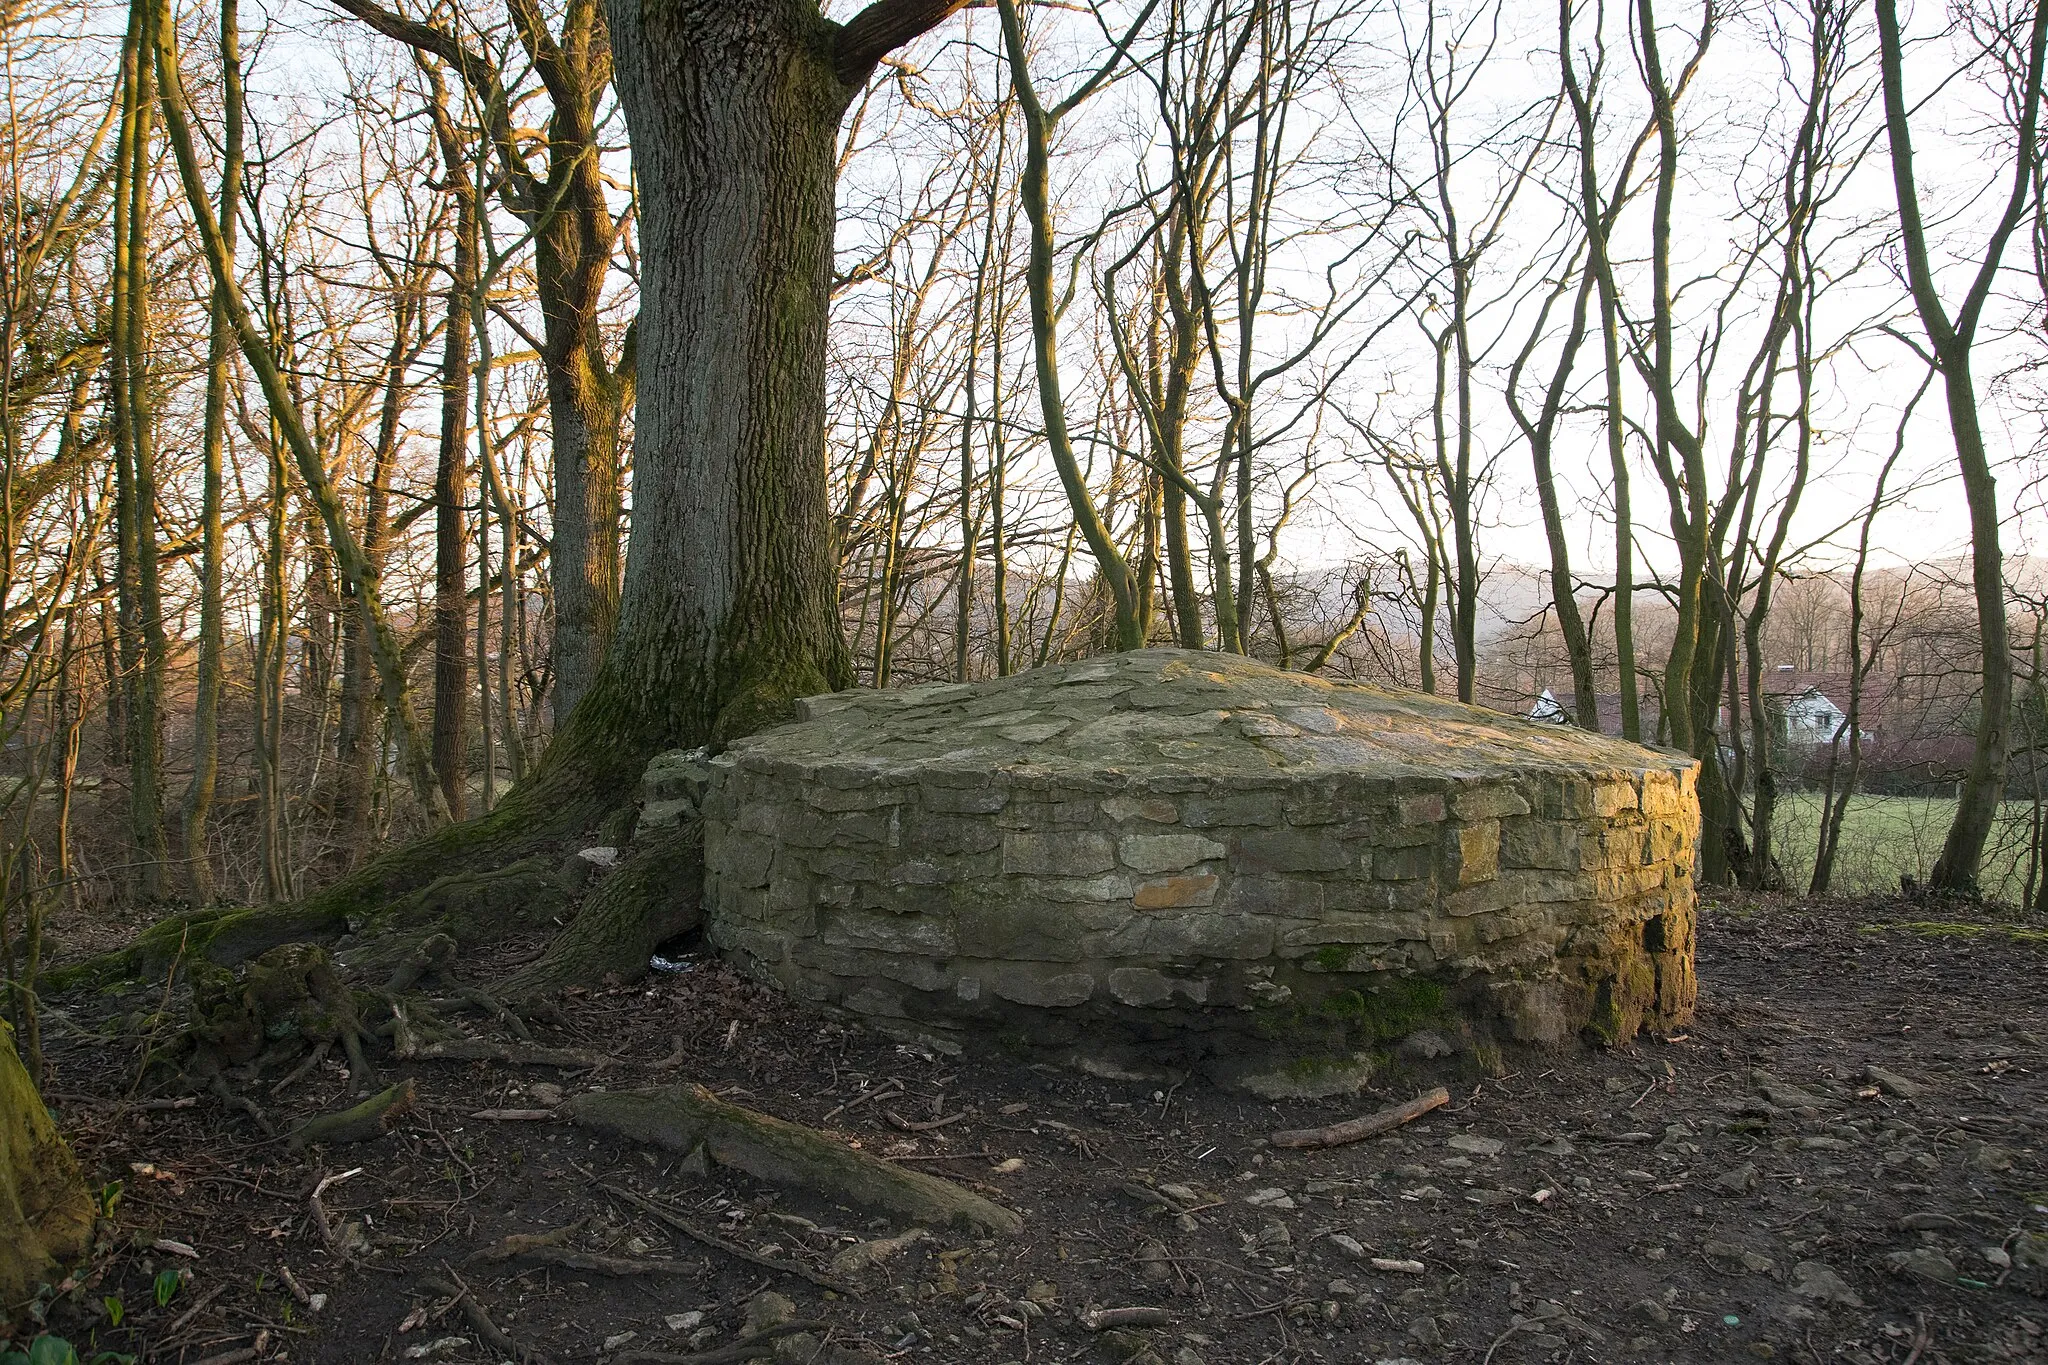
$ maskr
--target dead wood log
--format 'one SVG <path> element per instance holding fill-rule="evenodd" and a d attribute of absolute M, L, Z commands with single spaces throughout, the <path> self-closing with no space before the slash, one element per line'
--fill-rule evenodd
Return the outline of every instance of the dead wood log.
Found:
<path fill-rule="evenodd" d="M 416 1099 L 416 1082 L 407 1079 L 348 1109 L 317 1116 L 305 1122 L 290 1135 L 289 1146 L 295 1151 L 314 1144 L 333 1145 L 369 1141 L 388 1133 L 413 1106 Z"/>
<path fill-rule="evenodd" d="M 721 1101 L 700 1087 L 676 1087 L 629 1093 L 585 1092 L 565 1100 L 561 1108 L 578 1126 L 685 1155 L 701 1146 L 713 1160 L 770 1183 L 801 1188 L 921 1223 L 960 1224 L 1000 1233 L 1021 1231 L 1020 1215 L 940 1178 L 884 1161 L 818 1131 Z"/>
<path fill-rule="evenodd" d="M 1316 1149 L 1357 1142 L 1395 1129 L 1448 1103 L 1450 1095 L 1445 1087 L 1437 1087 L 1409 1101 L 1360 1117 L 1319 1128 L 1276 1132 L 1269 1138 L 1273 1146 L 1296 1149 Z"/>

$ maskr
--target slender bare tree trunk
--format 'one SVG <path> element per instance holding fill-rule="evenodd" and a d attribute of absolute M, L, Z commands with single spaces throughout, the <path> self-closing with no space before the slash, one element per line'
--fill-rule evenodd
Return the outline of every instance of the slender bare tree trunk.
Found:
<path fill-rule="evenodd" d="M 1994 226 L 1973 281 L 1952 317 L 1936 289 L 1915 179 L 1896 0 L 1876 0 L 1884 103 L 1905 262 L 1914 303 L 1941 373 L 1971 527 L 1973 582 L 1982 647 L 1978 721 L 1970 766 L 1958 796 L 1957 811 L 1929 880 L 1937 889 L 1975 889 L 1983 851 L 2004 792 L 2013 691 L 1997 490 L 1981 426 L 1971 361 L 1976 330 L 2010 238 L 2027 213 L 2039 148 L 2037 139 L 2043 82 L 2044 47 L 2048 47 L 2048 3 L 2036 2 L 2026 43 L 2027 65 L 2017 110 L 2019 117 L 2012 185 L 2002 216 Z"/>
<path fill-rule="evenodd" d="M 470 314 L 478 267 L 477 196 L 464 147 L 447 111 L 447 97 L 438 71 L 423 57 L 419 61 L 428 78 L 445 191 L 453 199 L 455 211 L 443 325 L 440 422 L 435 464 L 435 649 L 432 745 L 435 773 L 453 819 L 467 816 L 468 606 L 466 588 L 467 547 L 465 522 L 471 351 Z"/>
<path fill-rule="evenodd" d="M 192 773 L 183 798 L 180 823 L 180 850 L 186 890 L 196 905 L 213 900 L 214 883 L 207 836 L 218 777 L 220 752 L 219 711 L 223 666 L 223 466 L 230 357 L 234 343 L 224 301 L 216 291 L 210 296 L 205 400 L 201 438 L 202 482 L 200 521 L 200 605 L 193 719 Z M 221 179 L 218 200 L 224 252 L 232 268 L 236 247 L 236 225 L 243 170 L 243 91 L 239 43 L 239 0 L 221 0 L 219 22 L 223 115 Z"/>
<path fill-rule="evenodd" d="M 116 161 L 111 374 L 117 498 L 121 683 L 125 701 L 129 795 L 130 887 L 145 902 L 161 895 L 169 853 L 164 820 L 162 703 L 167 651 L 162 622 L 156 523 L 157 502 L 153 410 L 149 357 L 150 295 L 151 151 L 155 94 L 148 57 L 154 12 L 150 0 L 132 0 L 120 67 L 124 102 Z"/>

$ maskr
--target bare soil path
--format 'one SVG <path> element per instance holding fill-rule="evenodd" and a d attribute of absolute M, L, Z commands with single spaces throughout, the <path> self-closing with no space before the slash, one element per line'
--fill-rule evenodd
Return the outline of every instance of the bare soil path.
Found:
<path fill-rule="evenodd" d="M 535 1029 L 539 1045 L 605 1053 L 595 1074 L 477 1062 L 380 1063 L 384 1081 L 415 1076 L 421 1102 L 389 1137 L 301 1157 L 208 1098 L 181 1109 L 146 1108 L 129 1095 L 138 1049 L 53 1026 L 51 1098 L 90 1172 L 123 1182 L 118 1241 L 79 1300 L 121 1299 L 123 1325 L 96 1324 L 99 1344 L 168 1362 L 591 1361 L 764 1358 L 788 1361 L 1241 1363 L 1415 1361 L 2048 1361 L 2048 943 L 2040 932 L 1955 906 L 1891 900 L 1806 910 L 1797 901 L 1708 906 L 1700 935 L 1701 1012 L 1688 1034 L 1622 1049 L 1513 1057 L 1508 1075 L 1412 1070 L 1353 1100 L 1272 1105 L 1189 1084 L 1102 1079 L 996 1058 L 952 1058 L 824 1020 L 700 957 L 641 986 L 565 999 L 563 1027 Z M 563 1090 L 631 1088 L 681 1079 L 960 1182 L 1023 1213 L 1024 1233 L 999 1240 L 945 1231 L 891 1250 L 887 1222 L 687 1159 L 607 1141 L 549 1117 L 474 1117 L 551 1108 Z M 1263 1139 L 1403 1100 L 1439 1079 L 1452 1103 L 1389 1135 L 1325 1152 L 1284 1152 Z M 329 1065 L 275 1104 L 281 1119 L 346 1104 L 346 1071 Z M 556 1243 L 504 1261 L 476 1258 L 504 1238 L 569 1229 Z M 76 1024 L 156 1003 L 141 996 L 74 1006 Z M 150 1288 L 165 1267 L 190 1276 L 162 1308 Z M 1131 1326 L 1103 1326 L 1093 1309 L 1155 1308 Z M 794 1318 L 814 1325 L 750 1343 L 743 1332 Z M 54 1320 L 83 1338 L 92 1322 L 61 1306 Z M 725 1246 L 679 1234 L 678 1219 Z"/>

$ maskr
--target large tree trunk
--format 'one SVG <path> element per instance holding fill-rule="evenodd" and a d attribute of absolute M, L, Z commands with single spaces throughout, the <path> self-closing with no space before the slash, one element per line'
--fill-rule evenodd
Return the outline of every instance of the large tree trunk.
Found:
<path fill-rule="evenodd" d="M 725 739 L 787 716 L 796 696 L 851 685 L 852 671 L 836 615 L 835 567 L 826 535 L 824 355 L 834 217 L 835 132 L 849 93 L 834 69 L 836 28 L 797 0 L 745 5 L 675 3 L 651 9 L 622 1 L 611 6 L 618 93 L 628 118 L 643 192 L 641 326 L 646 344 L 636 420 L 635 529 L 617 635 L 596 682 L 558 743 L 571 750 L 630 737 L 641 748 Z"/>
<path fill-rule="evenodd" d="M 533 775 L 483 818 L 442 828 L 377 860 L 288 913 L 289 923 L 237 925 L 240 940 L 339 934 L 363 914 L 457 869 L 501 866 L 584 830 L 631 797 L 647 758 L 662 748 L 722 742 L 793 714 L 795 697 L 852 685 L 851 664 L 838 622 L 824 470 L 825 336 L 835 215 L 833 180 L 836 127 L 851 93 L 883 54 L 955 13 L 967 0 L 880 0 L 843 27 L 821 18 L 815 0 L 678 0 L 650 9 L 622 0 L 612 10 L 618 89 L 635 145 L 643 242 L 640 323 L 649 370 L 638 390 L 634 532 L 616 635 L 596 677 Z M 631 903 L 575 923 L 549 957 L 580 976 L 645 964 L 646 933 L 660 929 L 664 906 L 643 902 L 641 935 L 622 930 Z M 78 980 L 139 971 L 193 934 L 210 941 L 222 924 L 162 923 L 126 951 L 73 972 Z"/>

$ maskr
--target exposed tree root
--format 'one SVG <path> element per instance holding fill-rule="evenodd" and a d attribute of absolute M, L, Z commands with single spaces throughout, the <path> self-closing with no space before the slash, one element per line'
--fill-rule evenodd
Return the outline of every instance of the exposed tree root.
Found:
<path fill-rule="evenodd" d="M 317 1116 L 304 1123 L 292 1133 L 288 1144 L 296 1151 L 310 1145 L 340 1145 L 369 1141 L 387 1134 L 413 1107 L 417 1094 L 415 1082 L 408 1079 L 346 1110 Z"/>
<path fill-rule="evenodd" d="M 702 823 L 693 818 L 637 849 L 621 868 L 595 887 L 577 916 L 539 958 L 496 987 L 500 999 L 517 1000 L 553 992 L 572 984 L 596 984 L 608 975 L 625 982 L 645 973 L 648 960 L 656 945 L 696 927 L 701 920 L 703 842 Z"/>
<path fill-rule="evenodd" d="M 1018 1214 L 942 1179 L 876 1158 L 826 1134 L 719 1100 L 700 1087 L 674 1087 L 631 1093 L 588 1092 L 567 1098 L 561 1110 L 579 1126 L 686 1155 L 701 1146 L 711 1159 L 770 1183 L 797 1187 L 918 1222 L 939 1225 L 956 1223 L 999 1233 L 1015 1233 L 1023 1227 Z"/>

